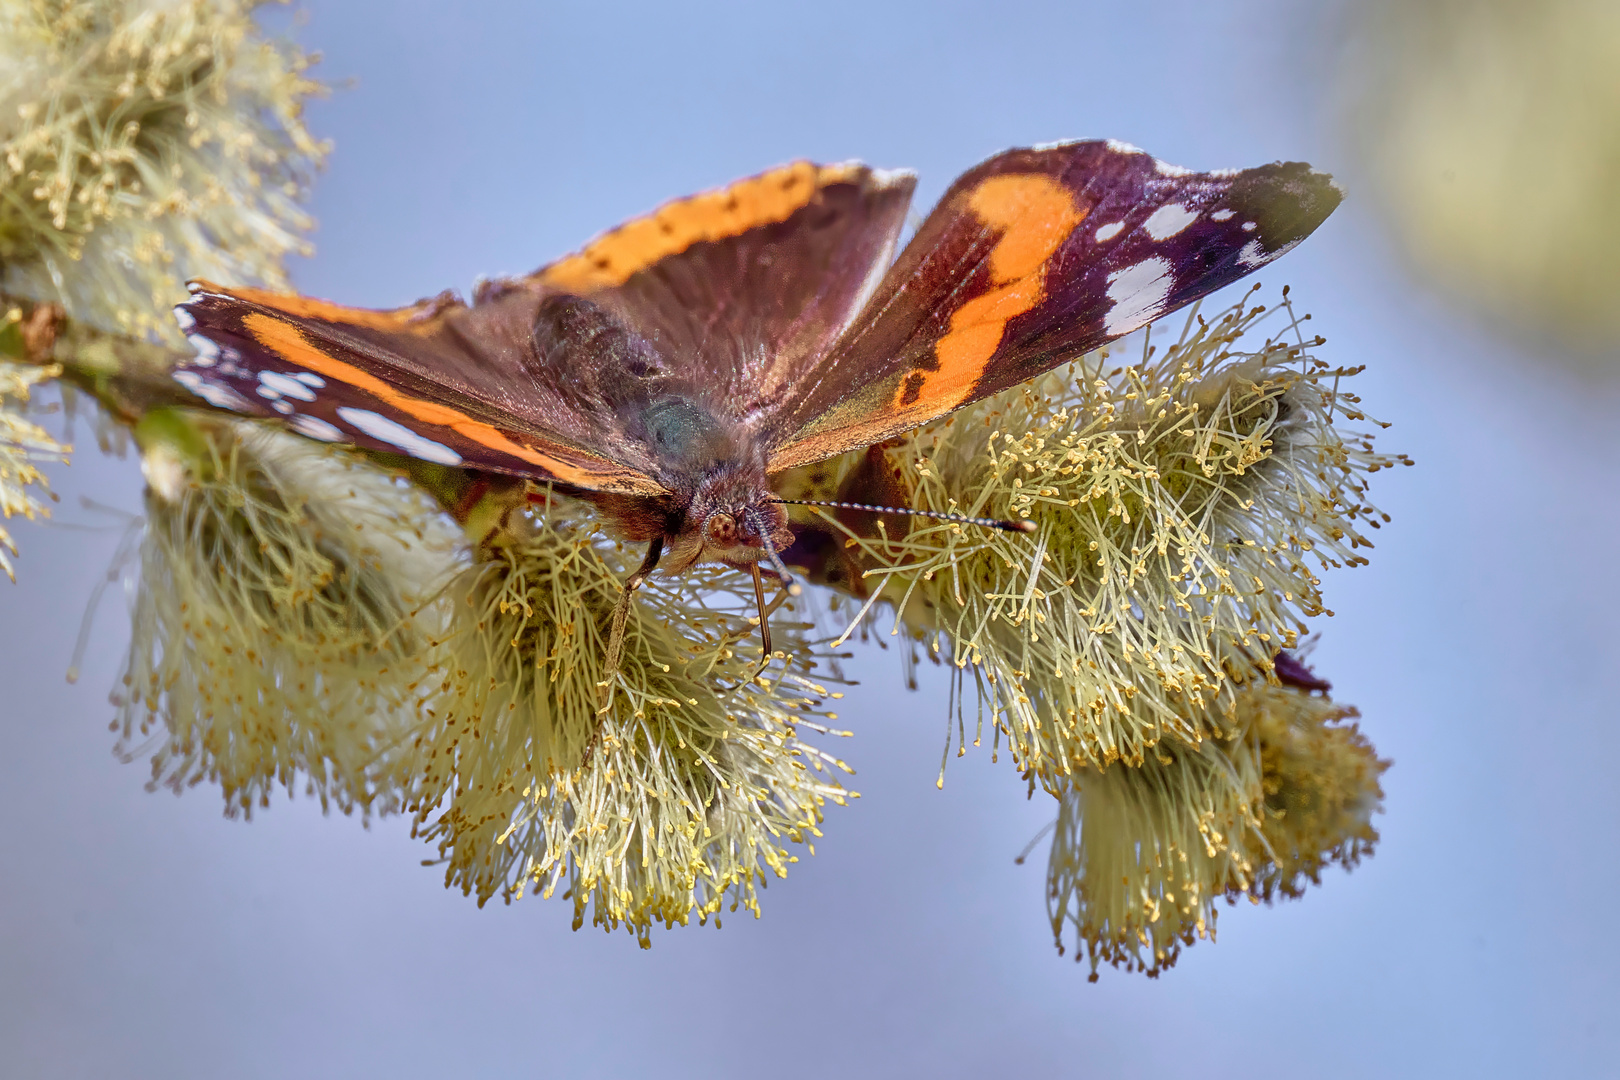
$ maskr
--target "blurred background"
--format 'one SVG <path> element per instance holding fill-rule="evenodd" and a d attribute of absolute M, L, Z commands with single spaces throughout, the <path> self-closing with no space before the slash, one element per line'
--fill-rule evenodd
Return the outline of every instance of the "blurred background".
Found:
<path fill-rule="evenodd" d="M 907 694 L 896 653 L 864 649 L 844 714 L 857 803 L 830 811 L 817 852 L 763 895 L 765 917 L 657 933 L 647 953 L 627 933 L 571 932 L 564 900 L 484 908 L 446 890 L 401 822 L 323 818 L 313 800 L 281 800 L 248 823 L 223 819 L 217 791 L 148 794 L 146 766 L 115 761 L 106 700 L 128 636 L 116 594 L 101 608 L 78 685 L 63 681 L 86 602 L 141 502 L 138 462 L 83 452 L 52 478 L 63 499 L 51 527 L 19 525 L 19 584 L 0 586 L 0 678 L 6 709 L 0 776 L 0 1074 L 21 1077 L 183 1077 L 573 1075 L 987 1075 L 1179 1076 L 1602 1075 L 1620 1068 L 1620 948 L 1603 915 L 1620 885 L 1615 672 L 1620 671 L 1620 581 L 1611 564 L 1620 530 L 1620 345 L 1620 16 L 1611 3 L 1295 2 L 662 4 L 305 2 L 301 15 L 269 11 L 266 24 L 325 54 L 315 73 L 338 88 L 308 119 L 336 148 L 314 194 L 317 253 L 292 268 L 301 292 L 388 307 L 490 274 L 526 271 L 655 204 L 800 156 L 917 168 L 921 211 L 957 173 L 1000 148 L 1068 137 L 1116 137 L 1201 170 L 1303 158 L 1338 175 L 1351 198 L 1307 244 L 1259 276 L 1313 313 L 1329 362 L 1369 366 L 1356 389 L 1418 468 L 1376 476 L 1372 497 L 1393 514 L 1368 567 L 1331 574 L 1315 664 L 1393 765 L 1377 854 L 1350 875 L 1334 869 L 1299 902 L 1224 910 L 1218 932 L 1156 982 L 1104 968 L 1100 983 L 1051 947 L 1041 858 L 1013 859 L 1053 813 L 985 750 L 954 763 L 937 791 L 946 680 L 930 668 Z"/>

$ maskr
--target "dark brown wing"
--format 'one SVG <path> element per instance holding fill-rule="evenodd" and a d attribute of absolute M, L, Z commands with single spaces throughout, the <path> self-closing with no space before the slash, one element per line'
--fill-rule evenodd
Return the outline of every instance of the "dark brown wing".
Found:
<path fill-rule="evenodd" d="M 531 346 L 533 301 L 521 296 L 471 309 L 449 295 L 392 311 L 349 308 L 317 300 L 250 289 L 230 290 L 194 281 L 192 299 L 175 310 L 199 354 L 174 372 L 174 378 L 216 407 L 278 420 L 305 436 L 405 454 L 425 460 L 561 482 L 588 489 L 642 495 L 663 495 L 666 490 L 651 478 L 650 462 L 604 450 L 600 425 L 609 419 L 587 395 L 561 396 Z"/>
<path fill-rule="evenodd" d="M 656 377 L 669 383 L 672 392 L 696 399 L 716 415 L 747 423 L 780 407 L 801 373 L 822 358 L 867 299 L 890 264 L 916 181 L 910 172 L 873 170 L 857 163 L 821 165 L 800 161 L 665 206 L 597 238 L 580 252 L 513 284 L 586 298 L 651 345 L 660 365 Z"/>
<path fill-rule="evenodd" d="M 637 495 L 668 495 L 670 479 L 711 445 L 726 450 L 783 402 L 793 374 L 819 359 L 860 307 L 889 263 L 914 183 L 910 174 L 874 172 L 862 166 L 796 163 L 666 206 L 598 238 L 584 250 L 521 279 L 488 283 L 470 308 L 449 294 L 390 312 L 358 309 L 306 298 L 195 283 L 193 299 L 176 311 L 200 353 L 174 377 L 213 405 L 280 420 L 303 434 L 452 464 L 568 483 L 583 489 Z M 681 441 L 673 454 L 663 439 Z"/>
<path fill-rule="evenodd" d="M 878 442 L 1034 377 L 1263 267 L 1309 235 L 1337 205 L 1342 195 L 1327 176 L 1298 163 L 1279 163 L 1241 171 L 1196 173 L 1170 166 L 1124 144 L 1098 141 L 1010 151 L 993 157 L 956 180 L 848 330 L 798 387 L 791 407 L 775 417 L 767 433 L 772 473 Z"/>

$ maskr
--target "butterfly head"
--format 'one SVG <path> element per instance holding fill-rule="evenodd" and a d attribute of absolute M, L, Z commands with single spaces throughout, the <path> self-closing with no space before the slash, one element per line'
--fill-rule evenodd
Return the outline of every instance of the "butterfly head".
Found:
<path fill-rule="evenodd" d="M 737 566 L 748 566 L 754 577 L 756 592 L 761 587 L 758 563 L 765 562 L 773 570 L 782 586 L 790 596 L 800 596 L 801 588 L 783 562 L 779 551 L 792 543 L 794 538 L 781 505 L 766 494 L 734 510 L 718 510 L 709 516 L 703 526 L 707 542 L 713 548 L 708 557 Z M 769 632 L 765 629 L 765 654 L 771 653 Z M 763 628 L 766 615 L 762 598 L 760 615 Z"/>
<path fill-rule="evenodd" d="M 692 550 L 692 561 L 718 561 L 741 567 L 760 561 L 771 562 L 774 552 L 792 543 L 793 537 L 784 509 L 775 502 L 763 476 L 753 477 L 748 475 L 752 470 L 720 468 L 706 478 L 699 485 L 686 516 L 685 533 L 690 537 L 684 545 L 677 538 L 673 547 Z"/>
<path fill-rule="evenodd" d="M 778 505 L 767 500 L 712 512 L 703 523 L 704 558 L 736 564 L 759 561 L 767 558 L 767 546 L 780 549 L 792 543 L 794 533 L 787 527 L 785 514 Z"/>

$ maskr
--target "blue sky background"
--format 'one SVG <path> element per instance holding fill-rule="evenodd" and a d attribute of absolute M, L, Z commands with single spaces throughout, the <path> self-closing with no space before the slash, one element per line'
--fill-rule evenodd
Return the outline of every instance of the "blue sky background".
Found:
<path fill-rule="evenodd" d="M 323 818 L 310 800 L 281 801 L 249 824 L 222 819 L 217 791 L 147 794 L 145 766 L 114 760 L 106 699 L 127 637 L 116 596 L 103 607 L 81 683 L 62 681 L 84 604 L 121 536 L 117 517 L 80 507 L 81 495 L 134 514 L 140 487 L 137 463 L 84 452 L 59 477 L 61 528 L 20 527 L 20 583 L 0 586 L 0 821 L 0 1074 L 19 1077 L 626 1076 L 1184 1076 L 1598 1075 L 1620 1068 L 1620 952 L 1607 916 L 1620 887 L 1615 672 L 1620 671 L 1616 387 L 1475 327 L 1400 270 L 1334 133 L 1326 97 L 1337 28 L 1327 9 L 1278 1 L 1119 4 L 451 4 L 312 1 L 296 37 L 326 54 L 319 75 L 356 82 L 311 110 L 311 125 L 337 149 L 315 192 L 318 254 L 294 267 L 302 291 L 387 307 L 492 273 L 524 271 L 663 201 L 800 156 L 917 168 L 923 209 L 957 173 L 1001 147 L 1075 136 L 1117 136 L 1199 169 L 1305 158 L 1346 178 L 1352 198 L 1311 241 L 1260 276 L 1269 287 L 1291 283 L 1338 363 L 1369 365 L 1358 392 L 1419 467 L 1376 476 L 1373 497 L 1393 515 L 1369 567 L 1330 574 L 1317 664 L 1393 766 L 1377 856 L 1350 875 L 1334 870 L 1300 902 L 1223 910 L 1217 943 L 1200 943 L 1157 982 L 1105 969 L 1098 985 L 1050 947 L 1040 858 L 1012 860 L 1052 812 L 984 752 L 953 762 L 943 792 L 933 786 L 943 733 L 943 679 L 906 694 L 895 655 L 871 651 L 856 663 L 865 685 L 844 712 L 859 802 L 832 812 L 816 854 L 763 894 L 765 918 L 659 933 L 646 953 L 625 933 L 571 932 L 568 904 L 533 900 L 484 910 L 445 889 L 402 823 Z"/>

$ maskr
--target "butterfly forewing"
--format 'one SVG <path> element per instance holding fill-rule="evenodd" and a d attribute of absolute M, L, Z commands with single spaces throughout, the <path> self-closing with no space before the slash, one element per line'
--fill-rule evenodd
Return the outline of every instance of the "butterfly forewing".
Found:
<path fill-rule="evenodd" d="M 859 310 L 890 264 L 916 181 L 910 172 L 873 170 L 857 164 L 816 165 L 802 160 L 666 206 L 602 235 L 577 254 L 536 271 L 525 282 L 589 298 L 650 343 L 664 366 L 659 375 L 680 392 L 699 396 L 715 413 L 743 420 L 779 406 L 800 372 L 823 356 Z"/>
<path fill-rule="evenodd" d="M 309 299 L 245 289 L 229 290 L 197 281 L 191 300 L 176 310 L 199 354 L 173 376 L 212 405 L 245 414 L 274 418 L 309 437 L 409 455 L 427 461 L 558 481 L 587 489 L 651 495 L 664 493 L 642 462 L 618 460 L 592 448 L 590 404 L 558 398 L 552 387 L 536 380 L 525 347 L 534 299 L 517 295 L 473 310 L 448 296 L 391 311 L 348 308 Z"/>
<path fill-rule="evenodd" d="M 1331 179 L 1295 162 L 1222 173 L 1196 173 L 1170 166 L 1124 144 L 1098 141 L 1007 151 L 958 178 L 885 277 L 870 302 L 822 362 L 803 373 L 791 405 L 773 422 L 770 469 L 776 471 L 879 442 L 1040 374 L 1242 277 L 1283 254 L 1316 228 L 1340 201 Z"/>

